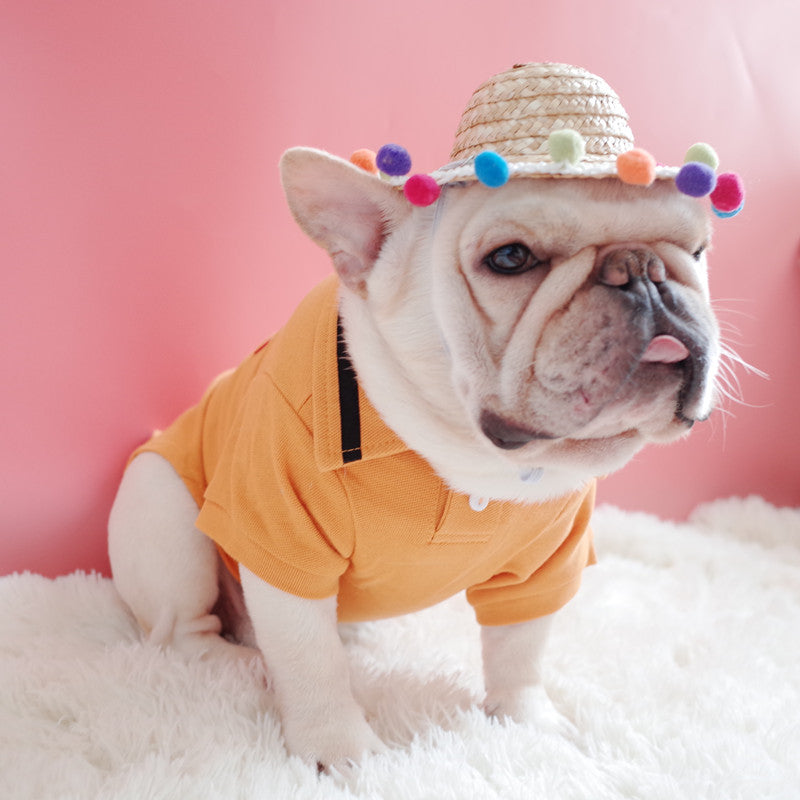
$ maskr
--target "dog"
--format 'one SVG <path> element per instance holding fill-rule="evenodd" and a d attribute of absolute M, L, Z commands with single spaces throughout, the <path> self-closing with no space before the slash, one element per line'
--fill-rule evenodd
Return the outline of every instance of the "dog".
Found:
<path fill-rule="evenodd" d="M 340 766 L 385 749 L 353 695 L 337 623 L 412 612 L 465 589 L 481 626 L 487 713 L 552 728 L 561 722 L 541 683 L 541 657 L 553 614 L 577 592 L 582 569 L 594 561 L 589 524 L 596 477 L 619 469 L 646 443 L 678 440 L 714 409 L 720 354 L 719 332 L 709 301 L 706 258 L 711 226 L 701 203 L 664 179 L 645 187 L 609 178 L 517 176 L 496 188 L 473 179 L 447 182 L 432 206 L 413 206 L 395 184 L 320 150 L 296 147 L 283 156 L 280 171 L 289 207 L 302 230 L 329 253 L 336 274 L 315 289 L 276 336 L 212 385 L 201 403 L 135 453 L 124 474 L 109 519 L 109 550 L 115 586 L 150 640 L 195 655 L 247 658 L 260 651 L 269 673 L 288 751 L 314 764 Z"/>

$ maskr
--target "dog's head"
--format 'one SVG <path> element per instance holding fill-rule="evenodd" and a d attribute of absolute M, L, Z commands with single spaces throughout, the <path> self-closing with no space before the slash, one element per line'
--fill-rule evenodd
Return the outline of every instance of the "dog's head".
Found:
<path fill-rule="evenodd" d="M 626 185 L 617 180 L 520 179 L 494 190 L 477 183 L 448 187 L 433 209 L 411 207 L 397 190 L 337 158 L 316 151 L 296 148 L 283 158 L 283 180 L 291 209 L 304 230 L 329 251 L 346 291 L 343 305 L 349 346 L 362 384 L 387 421 L 456 485 L 472 491 L 470 480 L 453 477 L 469 458 L 480 461 L 483 485 L 490 469 L 517 476 L 537 467 L 570 475 L 572 483 L 618 468 L 647 442 L 668 442 L 686 434 L 693 423 L 711 414 L 719 355 L 718 329 L 709 305 L 706 270 L 709 224 L 700 203 L 678 192 L 669 180 L 646 188 Z"/>
<path fill-rule="evenodd" d="M 711 411 L 719 348 L 717 327 L 709 307 L 705 255 L 710 240 L 707 219 L 699 204 L 666 183 L 643 190 L 612 179 L 595 181 L 555 180 L 519 180 L 500 192 L 473 185 L 442 216 L 435 246 L 434 271 L 443 335 L 454 360 L 454 386 L 484 435 L 510 458 L 528 460 L 534 451 L 546 460 L 579 457 L 602 469 L 647 441 L 670 441 L 684 434 L 695 421 L 705 419 Z"/>

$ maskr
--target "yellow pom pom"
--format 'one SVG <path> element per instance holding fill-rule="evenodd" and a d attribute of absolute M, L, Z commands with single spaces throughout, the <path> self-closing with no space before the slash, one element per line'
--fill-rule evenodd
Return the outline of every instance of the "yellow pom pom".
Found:
<path fill-rule="evenodd" d="M 560 129 L 552 132 L 548 138 L 548 147 L 550 156 L 553 161 L 557 163 L 567 163 L 575 165 L 585 156 L 585 143 L 583 138 L 577 131 L 570 129 Z"/>
<path fill-rule="evenodd" d="M 710 145 L 700 142 L 691 146 L 688 150 L 683 163 L 696 162 L 705 164 L 715 170 L 719 167 L 719 159 L 714 149 Z"/>

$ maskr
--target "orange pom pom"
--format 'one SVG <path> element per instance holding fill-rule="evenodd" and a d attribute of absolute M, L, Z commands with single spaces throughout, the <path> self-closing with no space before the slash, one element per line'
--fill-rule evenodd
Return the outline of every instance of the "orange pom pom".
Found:
<path fill-rule="evenodd" d="M 356 166 L 372 174 L 378 174 L 378 169 L 376 165 L 376 153 L 369 149 L 363 148 L 352 153 L 349 160 Z"/>
<path fill-rule="evenodd" d="M 617 158 L 617 173 L 620 180 L 628 184 L 644 186 L 649 186 L 655 179 L 656 161 L 650 153 L 642 149 L 635 148 L 621 154 Z"/>

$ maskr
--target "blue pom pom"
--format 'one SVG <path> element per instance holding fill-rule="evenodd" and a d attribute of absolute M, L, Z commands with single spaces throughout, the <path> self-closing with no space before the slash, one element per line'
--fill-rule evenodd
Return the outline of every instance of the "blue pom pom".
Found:
<path fill-rule="evenodd" d="M 722 211 L 718 209 L 712 204 L 712 210 L 714 214 L 718 217 L 723 219 L 730 218 L 737 215 L 743 209 L 744 203 L 742 203 L 739 207 L 733 210 L 729 211 Z"/>
<path fill-rule="evenodd" d="M 476 176 L 480 182 L 489 187 L 494 188 L 500 187 L 508 181 L 509 175 L 509 168 L 507 163 L 503 157 L 496 153 L 491 151 L 484 151 L 475 158 L 474 165 Z"/>
<path fill-rule="evenodd" d="M 699 162 L 688 162 L 681 167 L 675 179 L 676 187 L 683 193 L 692 197 L 703 197 L 709 194 L 714 190 L 716 183 L 716 173 L 709 165 Z"/>
<path fill-rule="evenodd" d="M 412 162 L 409 154 L 407 150 L 401 146 L 396 144 L 385 144 L 378 152 L 376 156 L 376 165 L 379 170 L 385 174 L 394 177 L 406 175 L 410 171 Z"/>

